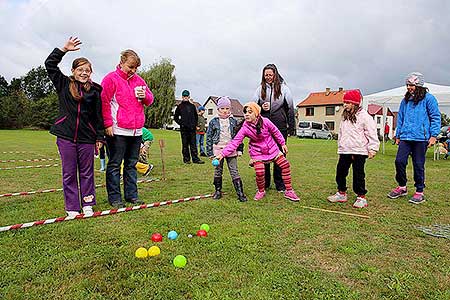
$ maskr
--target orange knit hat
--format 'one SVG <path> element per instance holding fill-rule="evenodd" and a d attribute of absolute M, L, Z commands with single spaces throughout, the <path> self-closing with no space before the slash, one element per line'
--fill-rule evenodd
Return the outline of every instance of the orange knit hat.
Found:
<path fill-rule="evenodd" d="M 260 116 L 261 108 L 257 103 L 253 102 L 249 102 L 244 105 L 244 110 L 245 112 L 245 108 L 248 107 L 255 113 L 256 117 Z"/>

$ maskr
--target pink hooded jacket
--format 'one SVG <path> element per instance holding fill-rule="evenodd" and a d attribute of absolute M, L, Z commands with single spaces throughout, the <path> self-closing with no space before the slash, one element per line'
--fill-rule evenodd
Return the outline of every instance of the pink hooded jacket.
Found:
<path fill-rule="evenodd" d="M 102 110 L 105 128 L 111 127 L 113 124 L 113 118 L 111 108 L 111 102 L 114 98 L 119 107 L 115 118 L 119 127 L 127 129 L 139 129 L 143 127 L 145 122 L 144 107 L 143 103 L 148 106 L 152 104 L 154 100 L 153 95 L 146 83 L 139 75 L 135 74 L 130 77 L 117 66 L 115 71 L 111 72 L 105 76 L 101 84 L 103 89 L 101 94 L 102 104 Z M 135 95 L 135 86 L 146 86 L 146 97 L 140 103 Z"/>
<path fill-rule="evenodd" d="M 361 109 L 356 113 L 356 124 L 348 120 L 343 120 L 340 124 L 338 139 L 338 154 L 349 154 L 368 155 L 369 150 L 370 151 L 378 152 L 380 143 L 378 139 L 375 121 L 372 118 L 365 110 Z"/>
<path fill-rule="evenodd" d="M 267 118 L 261 117 L 263 121 L 263 125 L 261 129 L 261 133 L 257 134 L 255 124 L 245 121 L 242 127 L 235 136 L 222 151 L 222 155 L 226 157 L 232 154 L 242 142 L 245 137 L 249 137 L 249 154 L 251 158 L 255 160 L 268 161 L 273 160 L 280 152 L 278 145 L 282 146 L 285 145 L 285 140 L 283 136 L 276 126 Z"/>

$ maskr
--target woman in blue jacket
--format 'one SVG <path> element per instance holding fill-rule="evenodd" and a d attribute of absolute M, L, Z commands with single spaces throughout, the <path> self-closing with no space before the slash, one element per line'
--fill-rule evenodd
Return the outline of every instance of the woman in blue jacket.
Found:
<path fill-rule="evenodd" d="M 410 203 L 417 204 L 424 202 L 425 198 L 423 192 L 424 188 L 425 168 L 425 157 L 427 149 L 435 144 L 436 138 L 440 131 L 441 117 L 436 98 L 428 92 L 428 89 L 424 85 L 424 76 L 420 73 L 414 72 L 409 74 L 406 79 L 406 85 L 407 91 L 404 98 L 401 103 L 398 114 L 396 134 L 396 144 L 399 146 L 395 161 L 396 171 L 396 179 L 398 186 L 389 193 L 388 197 L 393 199 L 407 195 L 407 184 L 406 168 L 409 155 L 411 155 L 414 169 L 414 178 L 416 191 L 409 201 Z"/>

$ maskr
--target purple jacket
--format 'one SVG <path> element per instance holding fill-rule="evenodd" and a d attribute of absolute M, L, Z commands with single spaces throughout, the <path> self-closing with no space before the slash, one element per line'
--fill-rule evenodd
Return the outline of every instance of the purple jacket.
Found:
<path fill-rule="evenodd" d="M 226 157 L 232 154 L 243 141 L 245 137 L 249 137 L 249 154 L 252 159 L 266 161 L 273 160 L 280 152 L 278 145 L 282 146 L 285 145 L 285 140 L 283 136 L 276 126 L 267 118 L 261 117 L 263 121 L 263 124 L 260 135 L 256 133 L 256 125 L 245 121 L 242 127 L 233 139 L 222 151 L 222 155 Z"/>

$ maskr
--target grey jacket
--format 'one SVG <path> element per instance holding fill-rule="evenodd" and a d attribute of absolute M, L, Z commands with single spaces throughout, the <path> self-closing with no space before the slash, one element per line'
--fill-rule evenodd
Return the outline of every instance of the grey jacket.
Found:
<path fill-rule="evenodd" d="M 271 120 L 280 131 L 290 133 L 291 135 L 295 134 L 295 112 L 292 94 L 286 84 L 283 83 L 281 86 L 281 94 L 280 98 L 276 99 L 274 97 L 271 85 L 266 84 L 266 99 L 261 99 L 261 85 L 257 88 L 254 95 L 252 100 L 262 106 L 262 104 L 266 102 L 270 102 L 270 110 L 268 111 L 261 109 L 261 115 Z"/>

